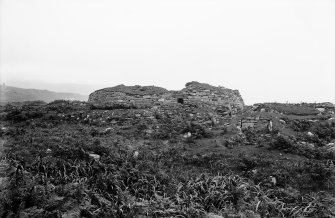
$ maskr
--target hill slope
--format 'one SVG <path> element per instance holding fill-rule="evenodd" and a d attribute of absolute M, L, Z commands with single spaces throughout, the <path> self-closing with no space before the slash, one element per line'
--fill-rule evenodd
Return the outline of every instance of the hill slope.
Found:
<path fill-rule="evenodd" d="M 27 89 L 9 86 L 6 86 L 0 85 L 0 91 L 1 89 L 0 98 L 0 102 L 14 102 L 31 101 L 42 100 L 40 101 L 50 102 L 56 100 L 62 99 L 65 100 L 75 100 L 86 101 L 88 98 L 88 96 L 72 93 L 68 93 L 54 92 L 46 90 L 32 89 Z"/>

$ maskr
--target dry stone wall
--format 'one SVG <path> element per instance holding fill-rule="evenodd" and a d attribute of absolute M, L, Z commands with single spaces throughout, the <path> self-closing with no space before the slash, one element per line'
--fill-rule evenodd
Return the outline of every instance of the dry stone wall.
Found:
<path fill-rule="evenodd" d="M 225 107 L 232 111 L 236 113 L 238 111 L 243 109 L 244 103 L 242 98 L 238 90 L 232 90 L 227 88 L 221 87 L 216 87 L 205 83 L 193 82 L 189 82 L 183 90 L 181 90 L 182 95 L 187 97 L 187 102 L 203 102 L 211 106 L 215 109 L 219 107 Z"/>
<path fill-rule="evenodd" d="M 272 119 L 270 117 L 262 116 L 258 116 L 254 117 L 247 117 L 241 120 L 241 128 L 242 130 L 250 128 L 253 129 L 259 129 L 257 130 L 265 129 L 269 123 Z"/>

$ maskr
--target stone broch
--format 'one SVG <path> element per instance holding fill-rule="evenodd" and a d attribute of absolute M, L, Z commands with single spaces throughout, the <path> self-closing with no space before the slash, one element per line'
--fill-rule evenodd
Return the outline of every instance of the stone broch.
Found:
<path fill-rule="evenodd" d="M 182 104 L 197 103 L 211 107 L 214 109 L 222 107 L 225 107 L 234 113 L 243 109 L 244 103 L 242 98 L 238 90 L 234 90 L 222 87 L 217 87 L 204 83 L 194 82 L 194 81 L 186 84 L 185 88 L 179 91 L 169 91 L 163 88 L 154 86 L 131 86 L 119 85 L 114 87 L 101 89 L 91 93 L 88 100 L 94 107 L 99 108 L 150 108 L 157 105 L 166 104 Z"/>

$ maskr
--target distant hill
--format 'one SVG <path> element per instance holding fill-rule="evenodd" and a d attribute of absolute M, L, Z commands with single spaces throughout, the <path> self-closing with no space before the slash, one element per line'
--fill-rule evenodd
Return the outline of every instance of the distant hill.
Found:
<path fill-rule="evenodd" d="M 88 96 L 79 94 L 72 93 L 54 92 L 46 90 L 32 89 L 27 89 L 10 86 L 4 85 L 0 85 L 0 91 L 1 89 L 0 98 L 0 102 L 3 103 L 12 102 L 33 101 L 41 100 L 42 101 L 49 102 L 62 99 L 65 100 L 75 100 L 86 101 L 88 100 Z"/>

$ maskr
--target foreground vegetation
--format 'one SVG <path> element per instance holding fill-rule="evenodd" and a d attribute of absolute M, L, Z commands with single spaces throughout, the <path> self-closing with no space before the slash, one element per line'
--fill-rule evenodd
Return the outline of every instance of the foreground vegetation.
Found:
<path fill-rule="evenodd" d="M 319 145 L 312 148 L 298 146 L 296 140 L 276 134 L 255 133 L 251 131 L 245 132 L 246 141 L 239 141 L 238 146 L 249 149 L 262 149 L 259 155 L 252 155 L 245 152 L 235 153 L 226 148 L 227 144 L 223 145 L 222 152 L 193 153 L 197 148 L 197 141 L 205 137 L 215 138 L 215 135 L 198 126 L 186 125 L 173 130 L 177 134 L 168 134 L 172 132 L 167 119 L 159 118 L 162 122 L 168 122 L 159 134 L 145 134 L 152 123 L 139 120 L 129 125 L 125 116 L 116 117 L 115 112 L 107 122 L 100 119 L 105 111 L 93 110 L 83 104 L 62 101 L 49 104 L 33 104 L 22 107 L 3 107 L 2 121 L 9 127 L 1 132 L 2 137 L 7 139 L 5 157 L 10 164 L 8 186 L 1 191 L 0 202 L 1 217 L 242 217 L 335 217 L 335 181 L 334 154 L 323 149 L 322 145 L 334 139 L 334 126 L 307 126 L 306 129 L 317 128 L 319 134 L 309 140 Z M 186 132 L 193 132 L 196 138 L 187 139 L 177 136 Z M 270 156 L 271 151 L 275 156 L 294 157 L 291 161 Z M 91 121 L 87 118 L 98 115 Z M 157 117 L 165 117 L 158 113 Z M 252 148 L 251 142 L 255 144 Z"/>

